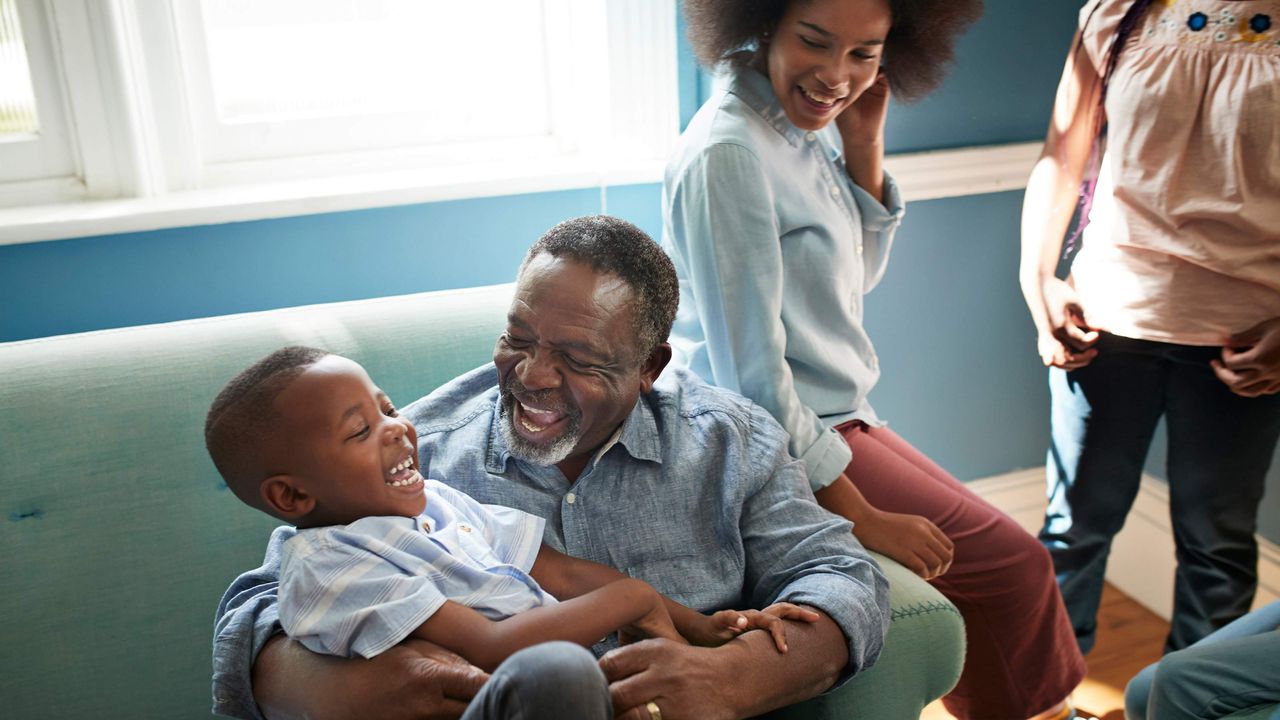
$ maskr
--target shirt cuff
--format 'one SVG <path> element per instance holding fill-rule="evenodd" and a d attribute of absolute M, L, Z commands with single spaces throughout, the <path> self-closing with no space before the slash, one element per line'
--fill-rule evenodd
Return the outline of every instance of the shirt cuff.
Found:
<path fill-rule="evenodd" d="M 245 609 L 239 611 L 228 625 L 221 629 L 215 640 L 213 664 L 213 713 L 246 720 L 265 720 L 254 700 L 251 682 L 253 663 L 268 641 L 283 630 L 278 620 L 277 607 L 273 604 L 262 608 L 256 615 Z"/>
<path fill-rule="evenodd" d="M 852 452 L 842 436 L 832 428 L 826 428 L 812 446 L 799 458 L 804 461 L 807 477 L 811 488 L 815 493 L 833 483 L 846 468 L 852 459 Z"/>
<path fill-rule="evenodd" d="M 861 215 L 862 225 L 865 231 L 880 232 L 895 228 L 899 225 L 905 212 L 905 208 L 897 183 L 889 173 L 884 172 L 884 203 L 882 204 L 856 183 L 850 183 Z"/>

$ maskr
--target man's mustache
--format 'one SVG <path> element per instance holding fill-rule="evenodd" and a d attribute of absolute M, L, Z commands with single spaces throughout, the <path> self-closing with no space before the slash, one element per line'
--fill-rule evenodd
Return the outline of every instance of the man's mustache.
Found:
<path fill-rule="evenodd" d="M 554 389 L 550 388 L 532 391 L 527 389 L 518 379 L 512 376 L 507 379 L 501 386 L 501 392 L 505 399 L 518 401 L 527 405 L 533 405 L 540 409 L 562 412 L 567 415 L 575 417 L 579 414 L 576 406 L 566 400 Z"/>

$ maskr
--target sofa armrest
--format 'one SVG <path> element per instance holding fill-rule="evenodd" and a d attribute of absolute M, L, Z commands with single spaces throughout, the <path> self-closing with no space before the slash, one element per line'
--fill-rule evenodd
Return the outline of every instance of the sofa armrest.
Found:
<path fill-rule="evenodd" d="M 853 718 L 874 718 L 878 720 L 916 720 L 925 706 L 950 691 L 959 679 L 964 659 L 965 645 L 964 624 L 957 608 L 933 587 L 895 561 L 872 552 L 890 583 L 891 622 L 882 653 L 874 666 L 851 679 L 837 690 L 768 715 L 769 720 L 845 720 Z"/>

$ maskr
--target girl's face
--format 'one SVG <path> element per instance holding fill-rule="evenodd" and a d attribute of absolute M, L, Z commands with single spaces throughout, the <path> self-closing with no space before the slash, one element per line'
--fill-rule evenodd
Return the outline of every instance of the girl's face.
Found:
<path fill-rule="evenodd" d="M 793 124 L 804 130 L 818 130 L 826 126 L 859 97 L 875 81 L 885 41 L 891 26 L 891 15 L 888 0 L 793 0 L 768 40 L 766 57 L 766 72 L 785 113 Z"/>

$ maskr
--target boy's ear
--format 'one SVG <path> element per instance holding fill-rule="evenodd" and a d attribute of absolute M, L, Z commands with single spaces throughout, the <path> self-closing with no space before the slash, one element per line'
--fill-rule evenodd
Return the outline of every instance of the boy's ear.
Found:
<path fill-rule="evenodd" d="M 269 477 L 260 484 L 260 496 L 268 508 L 282 518 L 297 519 L 309 514 L 315 508 L 316 500 L 301 485 L 296 477 L 286 474 L 280 474 Z"/>

